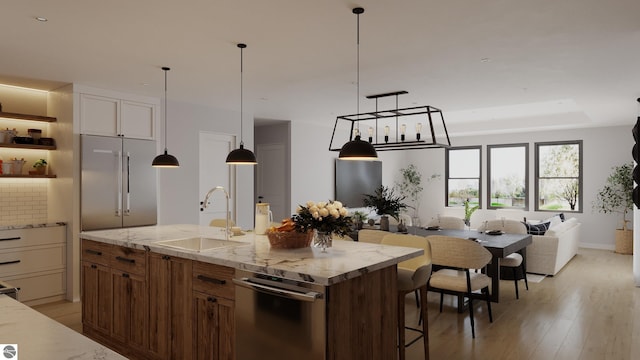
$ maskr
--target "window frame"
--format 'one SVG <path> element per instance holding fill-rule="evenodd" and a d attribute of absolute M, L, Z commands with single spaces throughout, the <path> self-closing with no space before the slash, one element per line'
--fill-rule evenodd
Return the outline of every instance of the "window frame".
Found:
<path fill-rule="evenodd" d="M 534 143 L 535 149 L 535 184 L 534 199 L 535 203 L 534 207 L 535 211 L 544 212 L 560 212 L 579 213 L 583 213 L 584 209 L 583 196 L 583 181 L 584 177 L 583 166 L 583 140 L 567 140 L 563 141 L 558 141 L 538 142 Z M 578 187 L 578 202 L 580 206 L 579 210 L 564 209 L 558 210 L 552 210 L 540 209 L 539 192 L 540 169 L 539 162 L 540 158 L 539 153 L 540 146 L 568 145 L 578 145 L 579 166 Z M 541 179 L 568 179 L 564 177 L 544 177 Z M 574 179 L 574 177 L 570 177 L 569 179 Z"/>
<path fill-rule="evenodd" d="M 510 144 L 499 144 L 487 145 L 487 166 L 486 170 L 487 184 L 487 196 L 486 200 L 487 204 L 487 209 L 493 210 L 500 209 L 511 209 L 527 211 L 529 210 L 529 202 L 530 198 L 529 194 L 530 190 L 529 183 L 529 143 L 512 143 Z M 524 192 L 525 196 L 524 203 L 525 207 L 515 207 L 511 206 L 507 207 L 499 206 L 491 206 L 492 183 L 491 174 L 491 168 L 492 164 L 491 155 L 491 149 L 508 148 L 510 147 L 523 147 L 525 152 L 524 157 L 525 164 L 524 185 L 525 187 Z"/>
<path fill-rule="evenodd" d="M 469 150 L 478 149 L 478 168 L 479 172 L 478 177 L 478 196 L 479 208 L 482 209 L 482 191 L 483 187 L 482 166 L 482 145 L 473 145 L 471 146 L 464 146 L 452 147 L 446 148 L 445 155 L 445 207 L 455 207 L 449 205 L 449 182 L 450 178 L 449 161 L 449 151 L 462 150 Z M 455 179 L 477 179 L 475 178 L 452 178 Z"/>

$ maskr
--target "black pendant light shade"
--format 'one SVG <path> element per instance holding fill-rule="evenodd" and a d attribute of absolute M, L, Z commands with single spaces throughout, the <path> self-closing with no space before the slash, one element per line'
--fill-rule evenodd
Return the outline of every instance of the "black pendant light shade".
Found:
<path fill-rule="evenodd" d="M 226 159 L 226 163 L 230 165 L 234 164 L 237 165 L 242 165 L 257 164 L 256 158 L 253 152 L 249 150 L 244 148 L 244 144 L 241 143 L 239 148 L 234 150 L 229 153 Z"/>
<path fill-rule="evenodd" d="M 167 124 L 167 72 L 171 69 L 168 67 L 161 67 L 164 72 L 164 110 L 163 114 L 164 118 L 164 143 L 165 147 L 164 149 L 164 153 L 157 156 L 153 159 L 152 166 L 155 167 L 171 168 L 175 168 L 179 167 L 179 163 L 176 157 L 167 153 L 167 135 L 168 131 Z"/>
<path fill-rule="evenodd" d="M 358 131 L 354 139 L 344 144 L 339 153 L 339 158 L 343 160 L 377 160 L 377 152 L 371 143 L 361 140 L 361 138 Z M 364 13 L 364 9 L 360 7 L 357 7 L 351 10 L 357 17 L 357 79 L 356 83 L 357 89 L 357 113 L 360 113 L 359 108 L 359 80 L 360 76 L 359 67 L 359 60 L 360 56 L 359 47 L 359 16 Z"/>
<path fill-rule="evenodd" d="M 339 158 L 345 160 L 377 160 L 377 153 L 374 147 L 369 142 L 361 140 L 360 134 L 355 139 L 344 144 L 339 154 Z"/>
<path fill-rule="evenodd" d="M 243 49 L 247 47 L 247 45 L 240 42 L 237 46 L 240 50 L 241 56 L 240 63 L 241 85 L 240 108 L 241 112 L 240 116 L 241 124 L 241 129 L 240 144 L 239 148 L 234 150 L 229 153 L 226 159 L 226 164 L 231 165 L 253 165 L 257 164 L 256 158 L 254 153 L 249 150 L 244 148 L 243 137 L 243 83 L 242 79 L 243 73 Z"/>
<path fill-rule="evenodd" d="M 159 155 L 155 157 L 152 163 L 153 168 L 154 167 L 166 167 L 170 168 L 175 167 L 179 167 L 179 163 L 176 157 L 167 153 L 167 150 L 165 149 L 164 153 Z"/>

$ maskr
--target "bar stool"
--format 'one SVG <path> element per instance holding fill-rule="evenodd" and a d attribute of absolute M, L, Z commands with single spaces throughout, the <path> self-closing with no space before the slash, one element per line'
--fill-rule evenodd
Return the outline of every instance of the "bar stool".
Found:
<path fill-rule="evenodd" d="M 382 239 L 381 244 L 386 245 L 419 248 L 424 250 L 424 254 L 418 257 L 407 260 L 398 264 L 398 336 L 399 360 L 405 360 L 405 347 L 410 346 L 422 337 L 424 340 L 424 355 L 426 360 L 429 360 L 429 344 L 427 306 L 427 285 L 431 272 L 431 253 L 429 243 L 425 237 L 401 234 L 388 234 Z M 422 330 L 405 326 L 405 298 L 407 294 L 412 293 L 418 289 L 420 292 L 421 306 Z M 418 332 L 422 334 L 407 344 L 405 344 L 405 328 Z"/>

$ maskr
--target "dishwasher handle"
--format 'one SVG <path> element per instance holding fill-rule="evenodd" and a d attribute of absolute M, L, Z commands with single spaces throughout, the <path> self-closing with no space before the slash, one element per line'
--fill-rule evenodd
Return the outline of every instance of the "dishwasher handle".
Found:
<path fill-rule="evenodd" d="M 233 279 L 233 282 L 238 286 L 247 288 L 285 298 L 308 302 L 312 302 L 323 298 L 323 294 L 309 290 L 304 288 L 300 288 L 302 292 L 295 291 L 253 282 L 248 278 L 242 278 L 240 279 Z"/>

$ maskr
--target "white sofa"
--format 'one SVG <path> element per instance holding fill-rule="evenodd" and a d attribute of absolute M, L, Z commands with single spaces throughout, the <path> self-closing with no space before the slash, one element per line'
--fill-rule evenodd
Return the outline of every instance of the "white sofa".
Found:
<path fill-rule="evenodd" d="M 570 218 L 565 221 L 552 226 L 546 231 L 544 235 L 533 235 L 533 243 L 526 250 L 526 264 L 527 272 L 548 275 L 556 275 L 577 253 L 581 225 L 576 218 Z"/>

